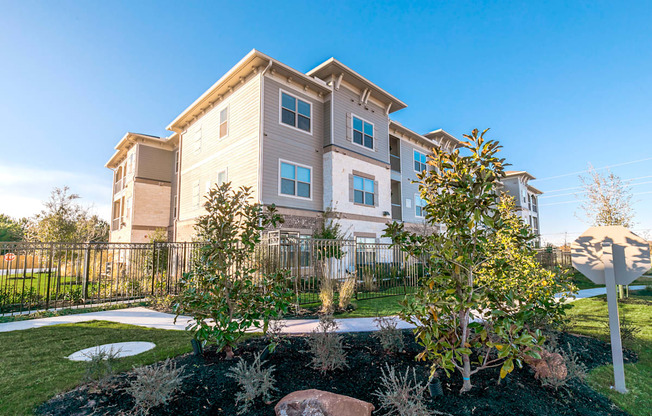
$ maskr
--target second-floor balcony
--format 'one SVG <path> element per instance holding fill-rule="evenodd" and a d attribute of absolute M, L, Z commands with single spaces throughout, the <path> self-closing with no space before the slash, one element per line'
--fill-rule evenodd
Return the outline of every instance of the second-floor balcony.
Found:
<path fill-rule="evenodd" d="M 391 155 L 390 156 L 390 162 L 391 170 L 393 171 L 400 172 L 401 170 L 401 163 L 400 158 L 399 156 Z"/>
<path fill-rule="evenodd" d="M 111 229 L 112 231 L 116 231 L 120 229 L 122 225 L 123 221 L 123 217 L 116 217 L 118 218 L 114 218 L 111 223 Z"/>
<path fill-rule="evenodd" d="M 124 188 L 125 180 L 125 178 L 123 177 L 119 179 L 114 183 L 114 193 L 118 193 L 120 191 Z"/>

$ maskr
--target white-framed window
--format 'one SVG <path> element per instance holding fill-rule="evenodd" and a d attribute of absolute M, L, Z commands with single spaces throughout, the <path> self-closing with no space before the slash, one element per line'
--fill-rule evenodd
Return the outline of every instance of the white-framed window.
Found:
<path fill-rule="evenodd" d="M 373 124 L 366 121 L 358 116 L 352 115 L 352 139 L 354 143 L 373 150 L 374 148 L 374 128 Z"/>
<path fill-rule="evenodd" d="M 194 184 L 192 190 L 192 205 L 194 208 L 198 208 L 200 204 L 200 182 L 198 179 Z"/>
<path fill-rule="evenodd" d="M 178 173 L 179 171 L 179 162 L 180 164 L 179 157 L 179 152 L 178 149 L 175 153 L 175 173 Z"/>
<path fill-rule="evenodd" d="M 219 117 L 219 137 L 220 139 L 225 137 L 228 136 L 229 120 L 229 106 L 227 106 L 220 110 Z"/>
<path fill-rule="evenodd" d="M 354 203 L 372 206 L 375 206 L 375 188 L 373 179 L 364 178 L 359 176 L 353 175 L 353 181 Z"/>
<path fill-rule="evenodd" d="M 228 181 L 228 168 L 225 168 L 217 173 L 217 185 L 219 186 Z"/>
<path fill-rule="evenodd" d="M 312 168 L 309 166 L 299 164 L 282 160 L 279 160 L 279 194 L 285 196 L 290 196 L 307 199 L 311 199 L 311 175 Z"/>
<path fill-rule="evenodd" d="M 427 169 L 427 159 L 426 155 L 416 150 L 414 150 L 414 170 L 417 172 L 422 172 Z"/>
<path fill-rule="evenodd" d="M 202 144 L 202 130 L 201 128 L 195 133 L 194 142 L 194 152 L 198 154 L 201 150 Z"/>
<path fill-rule="evenodd" d="M 415 202 L 415 216 L 421 218 L 425 217 L 425 212 L 424 208 L 426 205 L 426 201 L 419 196 L 421 195 L 415 194 L 414 198 Z"/>
<path fill-rule="evenodd" d="M 312 107 L 309 102 L 302 100 L 291 94 L 280 89 L 280 123 L 281 123 L 299 130 L 312 134 Z"/>
<path fill-rule="evenodd" d="M 133 151 L 132 151 L 129 156 L 128 158 L 127 167 L 126 172 L 127 170 L 127 174 L 133 174 L 135 170 L 134 167 L 134 159 L 135 155 Z"/>
<path fill-rule="evenodd" d="M 173 219 L 176 219 L 177 217 L 177 195 L 174 195 L 172 211 L 173 211 Z"/>

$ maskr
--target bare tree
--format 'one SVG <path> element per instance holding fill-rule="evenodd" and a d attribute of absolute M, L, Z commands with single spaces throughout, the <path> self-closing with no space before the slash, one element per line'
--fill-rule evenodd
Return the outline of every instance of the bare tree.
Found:
<path fill-rule="evenodd" d="M 580 208 L 589 223 L 595 226 L 621 225 L 627 228 L 631 227 L 633 224 L 634 211 L 631 205 L 632 195 L 630 187 L 628 183 L 622 181 L 620 177 L 609 171 L 604 175 L 599 173 L 593 166 L 589 165 L 588 175 L 579 177 L 584 191 L 581 195 L 582 201 Z M 580 220 L 584 220 L 581 216 L 576 214 Z"/>

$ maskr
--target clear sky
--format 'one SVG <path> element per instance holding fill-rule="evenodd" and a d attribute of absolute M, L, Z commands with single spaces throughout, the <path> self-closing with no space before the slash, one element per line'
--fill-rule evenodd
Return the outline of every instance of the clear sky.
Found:
<path fill-rule="evenodd" d="M 634 229 L 652 234 L 652 28 L 652 1 L 520 2 L 336 2 L 296 2 L 136 1 L 0 1 L 0 121 L 4 128 L 0 141 L 0 211 L 17 217 L 35 214 L 53 186 L 68 185 L 107 218 L 111 195 L 111 172 L 103 166 L 126 131 L 168 136 L 164 127 L 254 47 L 303 72 L 333 56 L 407 103 L 408 108 L 393 114 L 393 118 L 420 133 L 442 128 L 459 137 L 475 128 L 492 127 L 490 137 L 501 141 L 511 169 L 527 170 L 539 179 L 532 184 L 548 193 L 540 200 L 543 239 L 558 242 L 574 237 L 588 226 L 576 219 L 578 175 L 591 162 L 595 167 L 614 166 L 611 171 L 632 182 L 637 216 Z"/>

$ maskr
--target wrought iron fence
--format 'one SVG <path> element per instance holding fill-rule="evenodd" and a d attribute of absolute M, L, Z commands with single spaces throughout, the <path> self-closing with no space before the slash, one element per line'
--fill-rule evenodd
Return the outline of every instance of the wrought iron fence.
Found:
<path fill-rule="evenodd" d="M 12 314 L 51 308 L 84 307 L 106 303 L 139 301 L 153 295 L 173 295 L 179 292 L 183 274 L 192 270 L 193 261 L 197 258 L 201 243 L 149 243 L 137 244 L 115 243 L 0 243 L 0 314 Z M 337 299 L 338 288 L 349 279 L 355 280 L 355 298 L 362 299 L 406 294 L 410 292 L 424 272 L 424 263 L 387 244 L 364 244 L 349 240 L 323 240 L 273 236 L 263 240 L 256 248 L 250 261 L 261 274 L 285 269 L 288 273 L 288 284 L 295 290 L 297 304 L 305 305 L 319 302 L 319 292 L 324 282 L 330 283 Z"/>
<path fill-rule="evenodd" d="M 564 251 L 557 248 L 548 247 L 537 250 L 536 259 L 543 267 L 549 269 L 553 269 L 558 267 L 563 268 L 571 268 L 572 266 L 571 254 L 570 251 Z"/>

